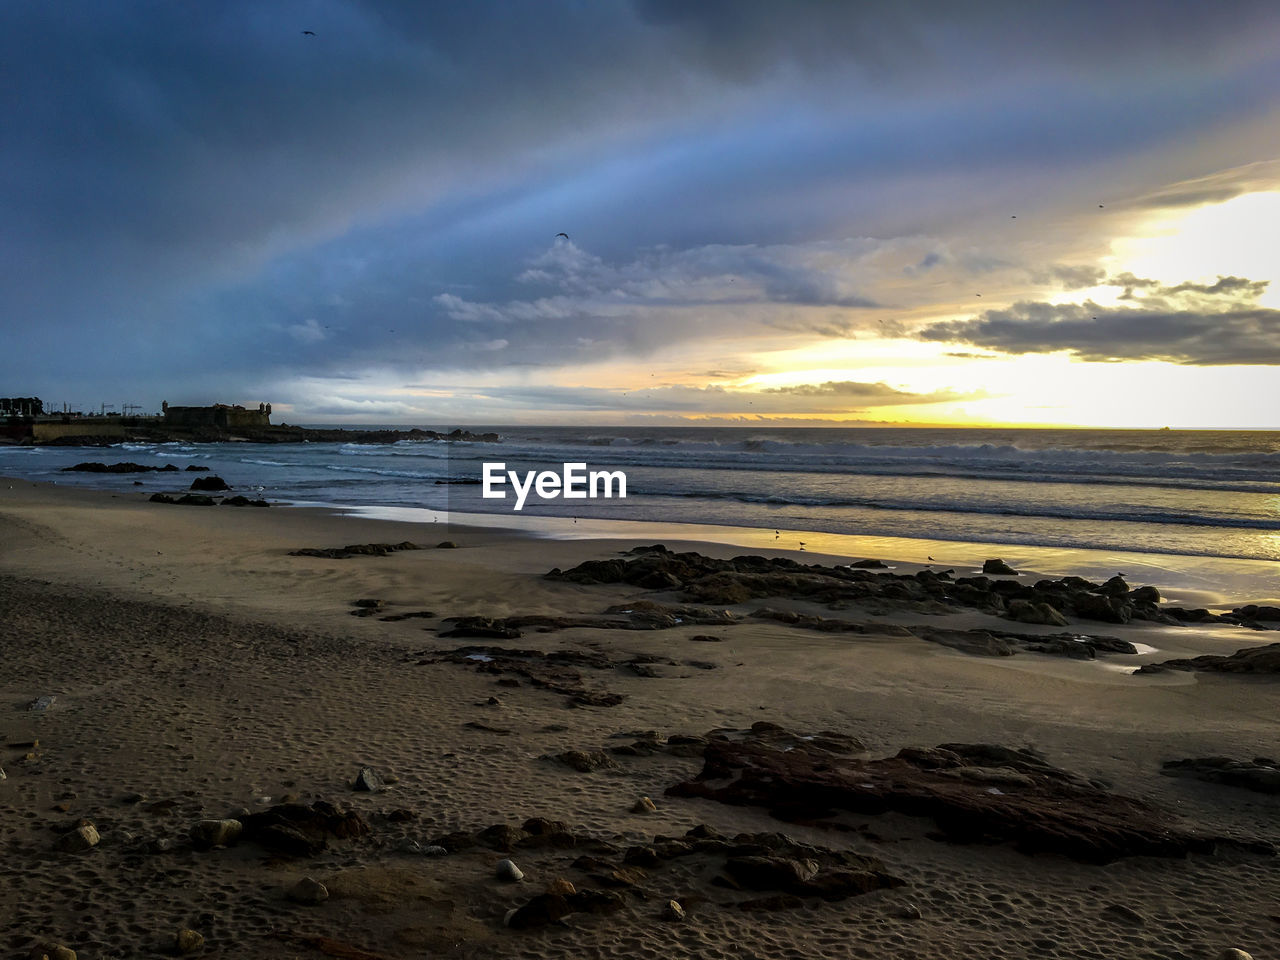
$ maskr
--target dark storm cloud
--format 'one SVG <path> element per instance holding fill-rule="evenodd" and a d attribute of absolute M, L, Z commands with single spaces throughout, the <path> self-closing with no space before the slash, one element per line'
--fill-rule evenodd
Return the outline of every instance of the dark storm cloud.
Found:
<path fill-rule="evenodd" d="M 1272 102 L 1274 15 L 1264 3 L 1061 4 L 825 3 L 530 2 L 447 4 L 361 0 L 9 3 L 0 12 L 0 376 L 42 389 L 118 382 L 158 390 L 248 389 L 295 376 L 333 376 L 370 366 L 444 365 L 485 369 L 624 355 L 724 331 L 721 320 L 700 325 L 657 307 L 732 303 L 859 309 L 879 301 L 820 247 L 834 236 L 893 236 L 961 219 L 1013 192 L 1033 197 L 1057 172 L 1193 137 L 1207 124 L 1252 118 Z M 539 253 L 564 229 L 579 250 Z M 1190 189 L 1239 189 L 1215 182 Z"/>
<path fill-rule="evenodd" d="M 977 318 L 932 324 L 917 332 L 918 339 L 967 344 L 1014 354 L 1066 351 L 1081 359 L 1096 361 L 1133 360 L 1162 360 L 1185 365 L 1268 365 L 1280 363 L 1280 310 L 1245 304 L 1226 304 L 1174 307 L 1156 299 L 1131 308 L 1107 308 L 1091 302 L 1081 304 L 1018 303 L 1007 309 L 986 311 Z"/>

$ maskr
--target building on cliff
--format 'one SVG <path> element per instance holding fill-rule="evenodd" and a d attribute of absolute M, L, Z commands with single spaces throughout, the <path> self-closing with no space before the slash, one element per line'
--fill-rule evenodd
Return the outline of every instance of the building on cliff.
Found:
<path fill-rule="evenodd" d="M 271 404 L 260 404 L 256 410 L 237 405 L 217 404 L 202 407 L 186 406 L 170 406 L 166 400 L 162 405 L 163 426 L 179 429 L 213 428 L 223 430 L 270 427 Z"/>

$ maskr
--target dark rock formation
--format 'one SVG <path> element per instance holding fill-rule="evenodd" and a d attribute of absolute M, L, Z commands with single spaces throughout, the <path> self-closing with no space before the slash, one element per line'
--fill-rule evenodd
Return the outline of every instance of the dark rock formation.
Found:
<path fill-rule="evenodd" d="M 356 556 L 386 556 L 397 551 L 422 549 L 408 540 L 397 544 L 377 543 L 350 545 L 339 548 L 303 548 L 289 552 L 289 556 L 306 556 L 333 559 L 344 559 Z"/>
<path fill-rule="evenodd" d="M 1280 794 L 1280 763 L 1273 759 L 1264 757 L 1243 760 L 1227 757 L 1208 757 L 1168 761 L 1164 763 L 1161 772 L 1169 776 L 1187 777 L 1268 794 Z"/>
<path fill-rule="evenodd" d="M 1143 665 L 1136 673 L 1141 674 L 1159 673 L 1169 670 L 1197 671 L 1238 674 L 1275 675 L 1280 674 L 1280 642 L 1269 645 L 1245 648 L 1230 655 L 1205 655 L 1188 659 L 1175 659 L 1156 664 Z"/>
<path fill-rule="evenodd" d="M 930 749 L 907 749 L 892 757 L 869 761 L 798 738 L 782 749 L 777 745 L 778 729 L 769 724 L 762 737 L 756 730 L 733 737 L 713 731 L 704 752 L 704 768 L 695 778 L 668 788 L 667 795 L 701 797 L 731 804 L 767 807 L 779 819 L 801 822 L 819 821 L 842 810 L 871 815 L 892 811 L 933 819 L 942 838 L 955 843 L 1011 843 L 1024 853 L 1054 853 L 1085 862 L 1103 864 L 1131 855 L 1181 857 L 1192 851 L 1212 852 L 1214 840 L 1186 831 L 1170 814 L 1138 799 L 1113 794 L 1076 775 L 1052 766 L 1034 752 L 981 744 L 946 744 Z"/>
<path fill-rule="evenodd" d="M 474 666 L 477 671 L 496 675 L 514 674 L 525 679 L 531 684 L 568 697 L 570 706 L 615 706 L 623 701 L 623 695 L 588 688 L 580 669 L 613 670 L 625 661 L 614 661 L 604 655 L 568 650 L 545 652 L 528 649 L 508 649 L 491 646 L 464 646 L 448 652 L 422 651 L 415 655 L 419 664 L 446 662 Z"/>
<path fill-rule="evenodd" d="M 985 560 L 982 567 L 982 574 L 1009 575 L 1018 575 L 1017 571 L 1001 559 L 994 558 Z"/>
<path fill-rule="evenodd" d="M 162 467 L 140 464 L 132 462 L 121 462 L 110 464 L 99 462 L 83 462 L 62 468 L 62 472 L 82 472 L 119 474 L 147 472 L 176 472 L 180 469 L 175 464 L 167 464 Z"/>
<path fill-rule="evenodd" d="M 835 608 L 858 604 L 895 612 L 945 613 L 964 607 L 1029 622 L 1063 625 L 1072 617 L 1124 624 L 1132 619 L 1175 623 L 1158 608 L 1159 591 L 1149 586 L 1131 590 L 1120 576 L 1100 584 L 1072 576 L 1028 585 L 1015 580 L 995 580 L 987 576 L 953 578 L 950 571 L 921 570 L 913 574 L 877 573 L 862 564 L 843 566 L 803 565 L 790 558 L 751 556 L 717 559 L 691 552 L 675 553 L 658 544 L 633 550 L 619 558 L 587 561 L 568 570 L 554 569 L 546 575 L 551 579 L 584 584 L 625 584 L 646 589 L 681 592 L 683 599 L 703 604 L 734 605 L 767 596 L 822 603 Z"/>
<path fill-rule="evenodd" d="M 326 848 L 328 839 L 348 839 L 362 837 L 370 832 L 369 826 L 357 812 L 344 810 L 324 801 L 317 801 L 310 805 L 296 803 L 276 805 L 266 810 L 242 818 L 243 828 L 242 839 L 254 842 L 274 852 L 295 857 L 312 856 Z"/>
<path fill-rule="evenodd" d="M 205 477 L 199 477 L 193 480 L 189 489 L 203 491 L 222 491 L 231 489 L 229 485 L 219 476 L 211 474 Z"/>

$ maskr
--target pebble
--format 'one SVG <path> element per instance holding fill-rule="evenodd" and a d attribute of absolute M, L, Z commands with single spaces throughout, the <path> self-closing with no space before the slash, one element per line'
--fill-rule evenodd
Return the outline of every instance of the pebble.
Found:
<path fill-rule="evenodd" d="M 422 849 L 422 854 L 429 856 L 443 856 L 448 854 L 447 848 L 437 845 L 429 845 Z"/>
<path fill-rule="evenodd" d="M 564 896 L 568 896 L 576 894 L 576 888 L 572 882 L 564 878 L 555 878 L 548 883 L 545 890 L 546 894 L 556 894 Z"/>
<path fill-rule="evenodd" d="M 359 772 L 354 785 L 355 791 L 375 792 L 379 792 L 384 789 L 385 785 L 382 777 L 370 767 L 363 767 Z"/>
<path fill-rule="evenodd" d="M 191 929 L 181 929 L 175 936 L 175 948 L 178 953 L 183 954 L 194 953 L 203 947 L 205 940 L 201 934 Z"/>
<path fill-rule="evenodd" d="M 664 919 L 675 921 L 683 921 L 686 916 L 686 912 L 679 902 L 675 900 L 669 900 L 664 906 L 662 915 Z"/>
<path fill-rule="evenodd" d="M 55 845 L 58 850 L 66 852 L 81 852 L 89 850 L 100 842 L 100 836 L 96 828 L 92 823 L 85 821 L 73 830 L 59 838 Z"/>
<path fill-rule="evenodd" d="M 1219 955 L 1219 960 L 1252 960 L 1252 956 L 1248 953 L 1238 948 L 1228 948 Z"/>
<path fill-rule="evenodd" d="M 35 948 L 30 955 L 31 960 L 64 960 L 77 960 L 77 955 L 75 951 L 65 945 L 54 943 L 46 943 Z"/>
<path fill-rule="evenodd" d="M 7 775 L 1 766 L 0 769 L 0 781 L 3 781 L 7 779 Z"/>
<path fill-rule="evenodd" d="M 646 796 L 641 796 L 632 807 L 632 812 L 638 814 L 652 813 L 657 811 L 656 803 Z"/>
<path fill-rule="evenodd" d="M 513 882 L 519 881 L 524 878 L 524 873 L 509 859 L 504 859 L 497 864 L 496 873 L 497 878 L 504 881 Z"/>
<path fill-rule="evenodd" d="M 286 893 L 287 898 L 296 903 L 312 905 L 318 904 L 328 899 L 329 893 L 325 885 L 306 875 L 298 881 Z"/>
<path fill-rule="evenodd" d="M 897 917 L 904 919 L 917 920 L 922 918 L 922 913 L 918 905 L 910 901 L 899 904 L 896 908 L 894 912 Z"/>
<path fill-rule="evenodd" d="M 47 710 L 55 701 L 56 697 L 52 695 L 42 695 L 31 701 L 28 705 L 29 710 L 38 712 Z"/>

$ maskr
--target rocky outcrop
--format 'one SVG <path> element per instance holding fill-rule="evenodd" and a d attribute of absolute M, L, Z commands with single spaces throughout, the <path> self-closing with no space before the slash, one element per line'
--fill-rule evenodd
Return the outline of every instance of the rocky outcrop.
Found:
<path fill-rule="evenodd" d="M 1274 676 L 1280 674 L 1280 643 L 1246 648 L 1229 655 L 1205 655 L 1193 658 L 1168 660 L 1160 663 L 1143 665 L 1136 673 L 1141 674 L 1161 673 L 1169 670 L 1194 671 L 1235 674 L 1268 675 Z"/>
<path fill-rule="evenodd" d="M 83 462 L 70 466 L 62 468 L 62 472 L 83 472 L 121 474 L 149 472 L 178 472 L 179 468 L 173 464 L 167 464 L 162 467 L 140 464 L 133 462 L 119 462 L 111 464 L 100 462 Z"/>
<path fill-rule="evenodd" d="M 583 584 L 625 584 L 651 590 L 678 591 L 685 600 L 702 604 L 734 605 L 772 596 L 824 604 L 835 609 L 859 604 L 892 612 L 946 613 L 965 607 L 1026 622 L 1064 626 L 1072 617 L 1124 624 L 1134 619 L 1174 624 L 1159 608 L 1159 590 L 1150 586 L 1131 589 L 1119 575 L 1099 584 L 1074 576 L 1031 584 L 985 576 L 953 577 L 951 571 L 921 570 L 913 574 L 880 573 L 861 565 L 806 565 L 785 557 L 740 556 L 729 559 L 710 558 L 693 552 L 675 553 L 658 544 L 634 549 L 622 557 L 584 562 L 568 570 L 554 569 L 546 575 L 551 579 Z"/>
<path fill-rule="evenodd" d="M 199 477 L 193 480 L 189 488 L 194 491 L 222 491 L 231 489 L 229 485 L 219 476 L 212 474 L 208 476 Z"/>
<path fill-rule="evenodd" d="M 940 838 L 956 843 L 1011 844 L 1026 854 L 1052 853 L 1099 865 L 1130 856 L 1181 857 L 1192 851 L 1211 852 L 1214 841 L 1185 829 L 1172 815 L 1141 800 L 1112 793 L 1092 781 L 1053 766 L 1035 752 L 985 744 L 943 744 L 936 747 L 904 749 L 892 757 L 867 761 L 826 744 L 820 748 L 794 735 L 787 747 L 778 747 L 779 727 L 760 723 L 734 735 L 713 731 L 704 750 L 704 767 L 696 777 L 668 788 L 667 795 L 704 798 L 732 804 L 764 807 L 782 820 L 817 823 L 844 810 L 868 815 L 893 811 L 934 821 Z"/>
<path fill-rule="evenodd" d="M 1168 761 L 1163 764 L 1161 772 L 1167 776 L 1187 777 L 1268 794 L 1280 794 L 1280 763 L 1271 758 L 1261 757 L 1245 760 L 1220 756 L 1216 757 L 1194 758 Z"/>
<path fill-rule="evenodd" d="M 317 557 L 329 559 L 344 559 L 356 556 L 387 556 L 394 552 L 408 550 L 416 550 L 421 549 L 418 545 L 405 541 L 397 544 L 381 543 L 376 543 L 349 545 L 338 548 L 301 548 L 290 552 L 289 556 L 300 556 Z"/>

